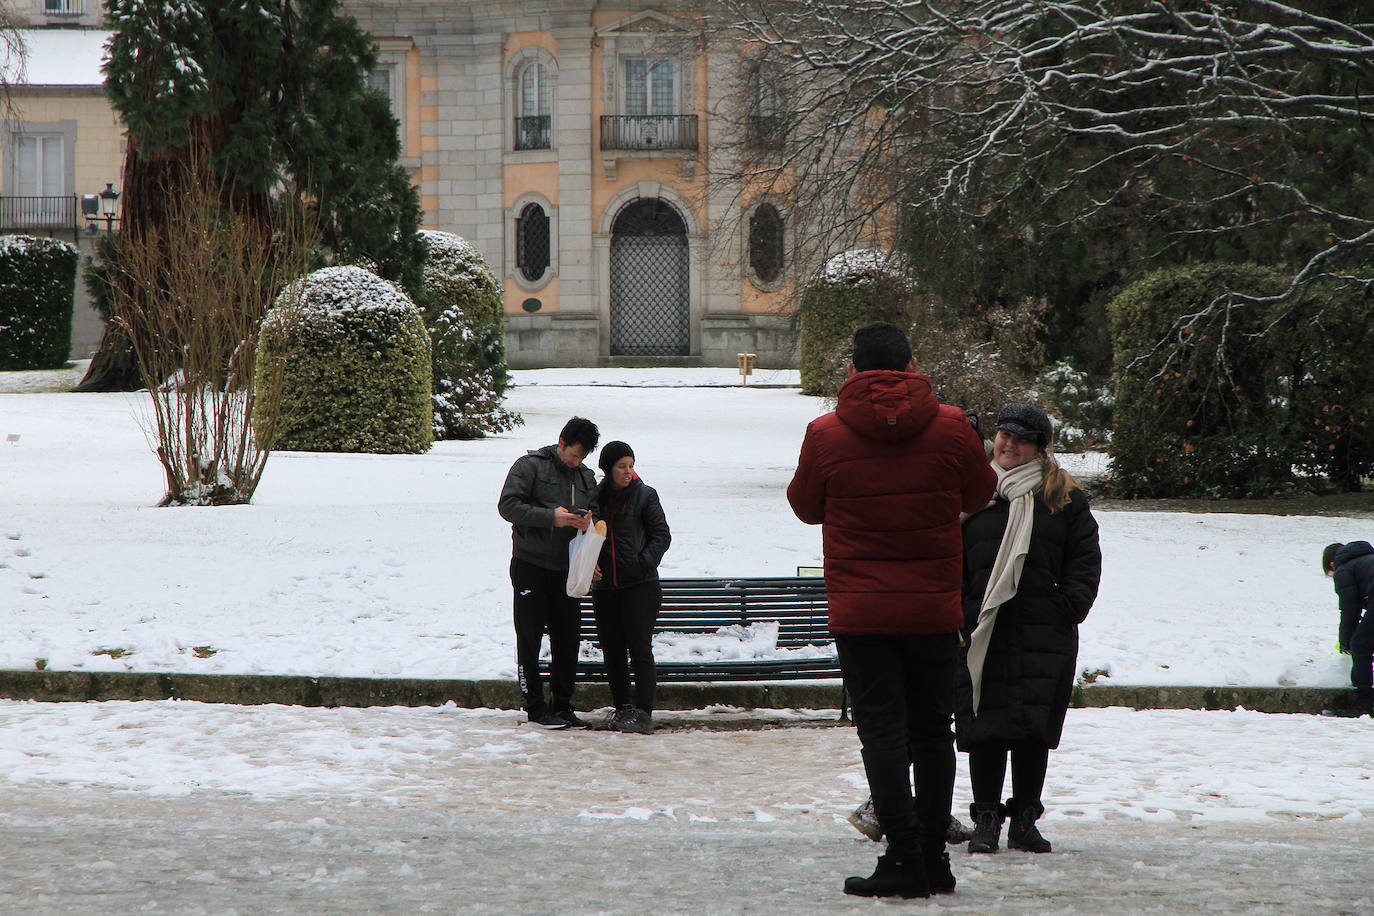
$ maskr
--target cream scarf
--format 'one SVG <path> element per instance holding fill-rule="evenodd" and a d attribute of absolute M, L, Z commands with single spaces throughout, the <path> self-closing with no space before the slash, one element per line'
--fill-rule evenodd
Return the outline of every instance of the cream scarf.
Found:
<path fill-rule="evenodd" d="M 992 466 L 998 477 L 996 495 L 1010 502 L 1007 524 L 981 604 L 977 624 L 970 638 L 967 662 L 972 681 L 974 715 L 978 713 L 981 697 L 982 675 L 988 647 L 1000 606 L 1015 596 L 1030 542 L 1034 513 L 1034 489 L 1042 483 L 1044 473 L 1042 461 L 1038 459 L 1008 471 L 1001 468 L 994 462 Z"/>

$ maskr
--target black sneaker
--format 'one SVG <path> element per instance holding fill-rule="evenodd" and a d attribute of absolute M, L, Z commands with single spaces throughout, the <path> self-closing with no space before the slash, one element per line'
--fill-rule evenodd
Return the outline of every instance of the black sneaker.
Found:
<path fill-rule="evenodd" d="M 651 713 L 642 709 L 631 707 L 626 719 L 622 724 L 619 730 L 626 733 L 643 734 L 652 734 L 654 730 Z"/>
<path fill-rule="evenodd" d="M 1371 710 L 1371 696 L 1369 691 L 1358 689 L 1350 693 L 1347 706 L 1323 712 L 1323 714 L 1346 718 L 1356 718 L 1366 715 L 1374 715 L 1374 711 Z"/>
<path fill-rule="evenodd" d="M 606 725 L 607 729 L 614 731 L 624 731 L 626 726 L 633 720 L 633 715 L 635 708 L 629 704 L 625 704 L 618 707 L 612 714 L 608 720 Z"/>
<path fill-rule="evenodd" d="M 567 728 L 586 729 L 590 729 L 592 725 L 579 717 L 573 709 L 567 709 L 554 713 L 554 716 L 563 722 Z"/>
<path fill-rule="evenodd" d="M 550 729 L 565 729 L 569 727 L 569 723 L 562 718 L 547 710 L 536 712 L 530 712 L 528 715 L 528 720 L 530 724 L 543 728 Z"/>

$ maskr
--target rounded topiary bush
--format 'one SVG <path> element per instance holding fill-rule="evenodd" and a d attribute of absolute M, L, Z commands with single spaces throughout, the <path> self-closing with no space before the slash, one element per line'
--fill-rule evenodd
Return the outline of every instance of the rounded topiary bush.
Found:
<path fill-rule="evenodd" d="M 905 282 L 888 269 L 888 257 L 878 251 L 846 252 L 831 259 L 823 273 L 803 291 L 800 307 L 799 369 L 802 393 L 814 395 L 833 394 L 843 376 L 854 331 L 867 323 L 883 320 L 906 327 L 910 293 Z"/>
<path fill-rule="evenodd" d="M 70 352 L 75 284 L 79 255 L 73 245 L 53 239 L 16 235 L 0 236 L 0 371 L 61 368 L 66 363 Z"/>
<path fill-rule="evenodd" d="M 309 451 L 392 453 L 421 453 L 432 443 L 430 400 L 431 378 L 430 343 L 419 308 L 395 286 L 358 266 L 319 269 L 288 287 L 265 317 L 259 334 L 254 421 L 260 437 L 270 425 L 275 373 L 280 373 L 280 406 L 271 448 Z"/>
<path fill-rule="evenodd" d="M 522 422 L 519 416 L 502 407 L 501 399 L 510 380 L 504 350 L 504 311 L 501 287 L 480 253 L 463 239 L 447 232 L 421 231 L 429 252 L 423 268 L 423 312 L 432 343 L 433 406 L 433 431 L 436 439 L 468 439 L 508 430 Z"/>

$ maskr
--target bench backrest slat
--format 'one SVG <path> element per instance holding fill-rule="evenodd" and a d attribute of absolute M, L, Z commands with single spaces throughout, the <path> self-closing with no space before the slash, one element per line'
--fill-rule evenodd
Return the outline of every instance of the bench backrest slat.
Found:
<path fill-rule="evenodd" d="M 661 580 L 663 599 L 656 631 L 692 634 L 714 633 L 725 626 L 773 622 L 778 623 L 778 646 L 788 648 L 827 644 L 833 641 L 828 631 L 828 607 L 823 579 L 810 577 L 737 578 L 690 578 Z M 582 602 L 581 634 L 584 639 L 596 640 L 596 632 L 591 599 L 589 595 Z"/>

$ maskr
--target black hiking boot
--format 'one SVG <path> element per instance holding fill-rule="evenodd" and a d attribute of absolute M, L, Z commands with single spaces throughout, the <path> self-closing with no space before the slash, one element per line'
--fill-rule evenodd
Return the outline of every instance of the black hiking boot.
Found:
<path fill-rule="evenodd" d="M 1048 853 L 1052 851 L 1051 843 L 1040 834 L 1035 824 L 1044 811 L 1043 805 L 1038 802 L 1023 805 L 1010 798 L 1006 805 L 1009 820 L 1008 831 L 1008 848 L 1018 849 L 1034 853 Z"/>
<path fill-rule="evenodd" d="M 1002 824 L 1006 812 L 1002 804 L 982 805 L 975 803 L 970 806 L 970 815 L 974 822 L 973 834 L 968 843 L 968 852 L 973 853 L 994 853 L 998 851 Z"/>
<path fill-rule="evenodd" d="M 919 855 L 901 855 L 890 851 L 878 859 L 875 870 L 869 878 L 849 877 L 845 879 L 844 892 L 850 895 L 869 897 L 887 897 L 920 898 L 929 897 L 931 893 L 922 859 Z"/>
<path fill-rule="evenodd" d="M 957 883 L 951 869 L 949 856 L 942 842 L 938 848 L 928 848 L 923 851 L 923 861 L 928 888 L 931 894 L 942 894 L 953 893 Z"/>

